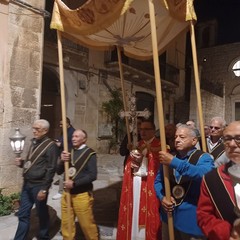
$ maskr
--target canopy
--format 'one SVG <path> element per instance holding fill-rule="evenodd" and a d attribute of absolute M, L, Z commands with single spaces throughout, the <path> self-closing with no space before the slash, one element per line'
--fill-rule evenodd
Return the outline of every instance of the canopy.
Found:
<path fill-rule="evenodd" d="M 148 1 L 144 0 L 108 1 L 107 10 L 103 11 L 99 10 L 102 3 L 107 1 L 89 1 L 78 9 L 74 10 L 69 9 L 61 0 L 56 0 L 55 3 L 51 25 L 51 27 L 59 30 L 63 32 L 63 36 L 85 46 L 102 50 L 107 50 L 117 46 L 122 47 L 125 54 L 129 57 L 142 60 L 152 59 L 152 52 L 150 18 L 149 14 Z M 191 20 L 196 19 L 192 0 L 179 0 L 177 3 L 173 0 L 159 0 L 155 2 L 155 11 L 158 45 L 158 49 L 159 53 L 163 52 L 168 44 L 180 33 L 189 27 L 187 20 Z M 96 7 L 96 2 L 98 2 L 99 8 Z"/>
<path fill-rule="evenodd" d="M 78 8 L 73 10 L 66 6 L 63 1 L 59 0 L 55 0 L 54 7 L 52 15 L 51 28 L 64 32 L 71 34 L 82 35 L 88 35 L 97 32 L 97 31 L 109 26 L 116 20 L 118 19 L 120 15 L 124 13 L 128 8 L 130 4 L 133 0 L 98 0 L 88 0 L 85 4 Z"/>

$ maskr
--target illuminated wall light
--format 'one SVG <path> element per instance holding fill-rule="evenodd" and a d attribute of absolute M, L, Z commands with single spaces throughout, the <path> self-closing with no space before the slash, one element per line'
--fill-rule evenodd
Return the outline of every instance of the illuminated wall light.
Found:
<path fill-rule="evenodd" d="M 235 76 L 240 77 L 240 60 L 238 60 L 233 66 L 232 70 L 235 75 Z"/>

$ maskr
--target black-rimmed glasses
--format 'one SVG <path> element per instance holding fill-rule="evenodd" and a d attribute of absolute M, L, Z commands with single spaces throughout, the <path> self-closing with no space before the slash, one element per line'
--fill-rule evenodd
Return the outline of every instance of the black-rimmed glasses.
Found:
<path fill-rule="evenodd" d="M 233 139 L 237 145 L 240 145 L 240 135 L 235 136 L 231 136 L 227 135 L 228 136 L 223 136 L 223 140 L 225 144 L 229 144 Z"/>

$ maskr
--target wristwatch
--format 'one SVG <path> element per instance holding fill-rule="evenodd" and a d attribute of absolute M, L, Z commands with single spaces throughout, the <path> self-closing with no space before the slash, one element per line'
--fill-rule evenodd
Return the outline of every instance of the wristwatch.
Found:
<path fill-rule="evenodd" d="M 40 191 L 44 194 L 46 194 L 48 192 L 45 190 Z"/>

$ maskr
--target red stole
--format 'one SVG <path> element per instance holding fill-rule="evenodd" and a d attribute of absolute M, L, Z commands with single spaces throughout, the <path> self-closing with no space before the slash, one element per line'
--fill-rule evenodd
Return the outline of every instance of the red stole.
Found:
<path fill-rule="evenodd" d="M 154 188 L 154 183 L 157 172 L 159 168 L 158 152 L 160 149 L 160 144 L 158 140 L 154 139 L 151 144 L 150 151 L 147 156 L 148 158 L 148 173 L 147 177 L 142 177 L 141 192 L 140 202 L 139 217 L 139 229 L 142 226 L 146 228 L 146 240 L 161 240 L 161 228 L 159 211 L 160 203 L 156 196 Z M 133 211 L 133 176 L 131 166 L 131 157 L 129 156 L 125 167 L 120 204 L 118 221 L 117 240 L 131 240 L 132 217 Z M 144 142 L 140 141 L 139 145 L 140 149 Z"/>

